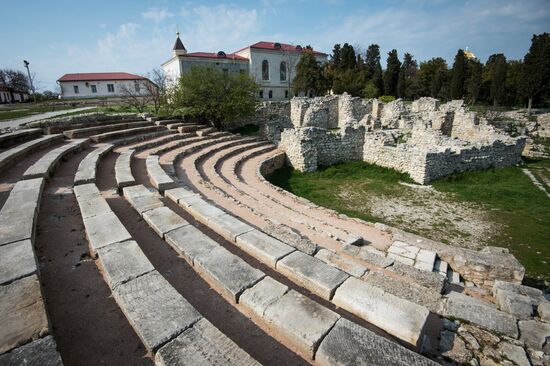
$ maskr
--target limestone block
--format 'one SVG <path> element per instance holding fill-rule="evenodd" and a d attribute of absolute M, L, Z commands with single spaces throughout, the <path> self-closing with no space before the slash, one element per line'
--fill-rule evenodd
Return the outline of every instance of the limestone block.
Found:
<path fill-rule="evenodd" d="M 416 258 L 417 263 L 418 261 L 423 262 L 429 264 L 433 268 L 436 258 L 436 253 L 433 251 L 428 250 L 424 249 L 420 249 Z"/>
<path fill-rule="evenodd" d="M 270 327 L 278 332 L 282 338 L 286 340 L 297 348 L 298 352 L 306 357 L 313 358 L 314 352 L 321 340 L 333 326 L 340 317 L 339 315 L 293 290 L 290 290 L 276 302 L 267 307 L 264 319 L 269 323 Z"/>
<path fill-rule="evenodd" d="M 132 326 L 149 351 L 154 351 L 159 347 L 172 339 L 202 318 L 200 314 L 155 270 L 128 282 L 120 285 L 113 292 L 114 298 Z"/>
<path fill-rule="evenodd" d="M 496 280 L 493 287 L 492 291 L 495 298 L 498 296 L 498 292 L 502 290 L 514 292 L 518 294 L 530 297 L 532 300 L 534 305 L 537 305 L 546 300 L 545 299 L 543 293 L 540 289 L 504 281 Z"/>
<path fill-rule="evenodd" d="M 207 255 L 220 246 L 220 245 L 192 225 L 187 225 L 171 231 L 166 234 L 165 237 L 166 242 L 171 245 L 174 250 L 183 257 L 186 261 L 192 265 L 194 265 L 194 259 L 199 256 L 203 255 Z"/>
<path fill-rule="evenodd" d="M 6 352 L 27 342 L 31 339 L 35 339 L 43 336 L 48 333 L 48 322 L 44 304 L 41 293 L 39 281 L 37 275 L 32 275 L 0 287 L 0 354 Z"/>
<path fill-rule="evenodd" d="M 350 277 L 337 289 L 332 302 L 336 305 L 364 319 L 400 339 L 416 347 L 421 347 L 422 338 L 429 311 L 426 307 L 415 304 L 409 301 L 397 297 L 365 282 L 355 278 Z"/>
<path fill-rule="evenodd" d="M 143 214 L 143 218 L 156 233 L 162 238 L 164 238 L 165 234 L 172 230 L 176 229 L 182 226 L 189 225 L 189 223 L 169 208 L 167 207 L 160 207 L 144 212 Z"/>
<path fill-rule="evenodd" d="M 181 198 L 191 197 L 195 197 L 199 195 L 182 187 L 178 187 L 180 188 L 175 188 L 167 190 L 165 190 L 164 195 L 168 198 L 172 200 L 173 202 L 178 203 Z"/>
<path fill-rule="evenodd" d="M 316 364 L 323 366 L 372 365 L 385 365 L 406 366 L 415 365 L 424 366 L 431 365 L 436 366 L 436 363 L 396 343 L 377 335 L 371 331 L 344 318 L 340 318 L 321 343 L 315 356 Z"/>
<path fill-rule="evenodd" d="M 326 249 L 320 249 L 315 256 L 315 257 L 330 265 L 339 269 L 355 277 L 360 277 L 364 275 L 367 271 L 367 267 L 357 262 L 333 252 Z"/>
<path fill-rule="evenodd" d="M 208 226 L 222 236 L 227 239 L 231 241 L 235 242 L 238 236 L 239 236 L 255 229 L 251 226 L 229 214 L 224 214 L 208 218 Z M 192 211 L 193 207 L 190 208 Z"/>
<path fill-rule="evenodd" d="M 409 258 L 398 255 L 394 253 L 388 253 L 387 257 L 395 260 L 405 265 L 409 266 L 413 266 L 414 264 L 414 259 Z"/>
<path fill-rule="evenodd" d="M 531 299 L 527 296 L 522 295 L 515 292 L 504 290 L 499 290 L 496 297 L 497 303 L 500 309 L 512 315 L 517 318 L 522 320 L 527 319 L 533 316 L 533 303 Z"/>
<path fill-rule="evenodd" d="M 198 194 L 194 194 L 196 195 L 182 196 L 178 197 L 178 204 L 185 209 L 186 209 L 193 206 L 203 204 L 209 204 Z"/>
<path fill-rule="evenodd" d="M 364 241 L 362 236 L 350 234 L 346 239 L 344 244 L 347 245 L 361 246 L 362 245 Z"/>
<path fill-rule="evenodd" d="M 231 253 L 221 246 L 219 246 L 210 252 L 201 254 L 194 258 L 194 262 L 197 272 L 207 279 L 210 284 L 218 289 L 225 298 L 233 302 L 237 303 L 240 295 L 246 289 L 251 287 L 263 278 L 265 274 L 251 266 L 242 259 Z"/>
<path fill-rule="evenodd" d="M 367 249 L 368 247 L 364 248 L 362 248 L 358 254 L 358 257 L 364 260 L 369 263 L 382 268 L 386 268 L 393 265 L 395 261 L 394 259 L 385 257 L 381 255 L 375 253 Z"/>
<path fill-rule="evenodd" d="M 206 223 L 209 219 L 225 214 L 223 210 L 212 204 L 206 201 L 202 202 L 191 205 L 187 209 L 193 216 L 202 221 Z"/>
<path fill-rule="evenodd" d="M 350 276 L 342 271 L 329 265 L 318 259 L 301 252 L 295 251 L 277 262 L 276 267 L 278 271 L 295 282 L 325 299 L 330 300 L 332 297 L 336 288 Z"/>
<path fill-rule="evenodd" d="M 132 240 L 107 246 L 98 250 L 98 255 L 99 261 L 103 269 L 103 273 L 106 281 L 111 289 L 117 288 L 117 286 L 154 270 L 153 266 L 144 254 L 137 243 Z"/>
<path fill-rule="evenodd" d="M 32 243 L 29 239 L 5 245 L 0 247 L 0 285 L 2 285 L 30 275 L 38 272 L 37 264 L 33 248 Z"/>
<path fill-rule="evenodd" d="M 261 365 L 209 322 L 203 318 L 176 338 L 161 348 L 155 356 L 155 364 L 160 366 L 183 365 L 205 365 L 250 366 Z"/>
<path fill-rule="evenodd" d="M 131 161 L 134 154 L 135 150 L 131 149 L 121 153 L 117 159 L 115 165 L 115 176 L 118 188 L 121 189 L 127 186 L 135 185 L 136 183 L 131 170 Z"/>
<path fill-rule="evenodd" d="M 460 364 L 465 364 L 469 362 L 473 357 L 472 352 L 467 349 L 466 344 L 463 339 L 459 337 L 456 333 L 445 330 L 440 335 L 439 349 L 442 355 L 451 359 L 456 362 Z"/>
<path fill-rule="evenodd" d="M 515 338 L 518 336 L 518 331 L 515 318 L 508 314 L 498 310 L 490 303 L 455 292 L 452 292 L 447 295 L 447 300 L 444 312 L 446 316 L 465 320 L 486 329 Z"/>
<path fill-rule="evenodd" d="M 264 316 L 265 309 L 273 303 L 277 301 L 288 292 L 289 288 L 285 285 L 268 276 L 267 276 L 252 287 L 244 291 L 239 299 L 239 303 L 246 308 L 253 314 L 261 318 Z"/>
<path fill-rule="evenodd" d="M 114 243 L 130 240 L 131 236 L 115 214 L 112 212 L 107 213 L 85 218 L 83 220 L 86 231 L 86 236 L 89 242 L 92 253 L 94 256 L 98 249 Z"/>
<path fill-rule="evenodd" d="M 160 199 L 160 195 L 156 192 L 152 192 L 143 185 L 134 185 L 136 186 L 124 187 L 123 190 L 123 194 L 126 199 L 134 208 L 140 215 L 144 212 L 148 210 L 164 206 Z"/>
<path fill-rule="evenodd" d="M 241 249 L 262 262 L 272 267 L 275 267 L 276 261 L 294 251 L 295 249 L 259 230 L 254 229 L 236 237 L 236 243 Z"/>
<path fill-rule="evenodd" d="M 112 212 L 106 200 L 102 197 L 100 192 L 97 188 L 97 186 L 93 183 L 77 185 L 73 189 L 78 202 L 83 219 L 85 219 L 96 215 L 109 213 Z"/>
<path fill-rule="evenodd" d="M 550 323 L 550 302 L 546 301 L 540 303 L 537 309 L 538 314 L 540 318 L 542 321 Z"/>
<path fill-rule="evenodd" d="M 408 266 L 398 262 L 396 262 L 391 266 L 387 268 L 388 270 L 398 274 L 404 276 L 408 277 L 412 279 L 418 284 L 425 287 L 433 289 L 438 292 L 441 293 L 443 289 L 445 280 L 443 277 L 438 274 L 417 269 L 411 266 Z"/>
<path fill-rule="evenodd" d="M 114 145 L 110 144 L 98 144 L 95 149 L 84 158 L 80 163 L 75 176 L 74 184 L 76 185 L 88 183 L 95 183 L 96 173 L 98 163 L 102 156 L 103 156 L 109 152 L 113 149 Z"/>
<path fill-rule="evenodd" d="M 523 321 L 519 321 L 519 327 L 521 336 L 520 339 L 529 347 L 537 351 L 542 351 L 548 337 L 550 337 L 550 324 L 541 322 L 534 320 L 525 320 Z"/>
<path fill-rule="evenodd" d="M 65 155 L 71 152 L 78 150 L 82 144 L 88 141 L 87 139 L 83 139 L 79 140 L 76 140 L 70 143 L 67 143 L 57 148 L 50 151 L 45 154 L 37 161 L 26 170 L 23 175 L 23 179 L 42 178 L 48 178 L 50 174 L 55 166 L 63 157 Z"/>
<path fill-rule="evenodd" d="M 174 188 L 178 185 L 168 175 L 160 165 L 158 155 L 149 155 L 146 160 L 146 167 L 150 180 L 154 187 L 158 189 L 161 193 L 168 189 Z"/>
<path fill-rule="evenodd" d="M 14 365 L 37 366 L 64 366 L 60 355 L 56 349 L 56 342 L 52 336 L 46 336 L 46 337 L 33 341 L 0 356 L 0 365 Z"/>
<path fill-rule="evenodd" d="M 516 365 L 521 366 L 532 366 L 527 356 L 525 351 L 522 347 L 506 342 L 501 342 L 498 349 L 501 355 L 507 359 L 513 361 Z"/>

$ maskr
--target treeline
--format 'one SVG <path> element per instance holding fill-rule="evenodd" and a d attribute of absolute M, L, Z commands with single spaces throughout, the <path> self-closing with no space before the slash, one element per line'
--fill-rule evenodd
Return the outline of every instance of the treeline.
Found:
<path fill-rule="evenodd" d="M 504 54 L 494 54 L 483 64 L 469 52 L 459 49 L 450 67 L 442 57 L 435 57 L 427 61 L 418 63 L 410 53 L 405 53 L 401 61 L 395 49 L 388 53 L 385 70 L 382 66 L 379 45 L 371 44 L 365 53 L 357 52 L 351 44 L 335 45 L 329 62 L 323 65 L 315 61 L 314 55 L 310 52 L 304 52 L 298 64 L 294 84 L 294 91 L 314 95 L 321 95 L 330 90 L 337 95 L 346 92 L 354 96 L 369 98 L 388 96 L 413 100 L 426 95 L 443 100 L 463 99 L 471 104 L 479 102 L 496 105 L 515 106 L 539 105 L 548 104 L 550 97 L 550 34 L 545 33 L 532 36 L 531 46 L 523 60 L 507 60 Z"/>

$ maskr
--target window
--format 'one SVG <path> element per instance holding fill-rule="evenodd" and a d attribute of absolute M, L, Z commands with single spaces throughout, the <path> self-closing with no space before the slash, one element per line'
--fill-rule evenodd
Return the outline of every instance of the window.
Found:
<path fill-rule="evenodd" d="M 91 92 L 93 93 L 97 93 L 97 89 L 96 85 L 91 85 Z"/>
<path fill-rule="evenodd" d="M 74 91 L 75 94 L 79 94 L 79 89 L 78 85 L 74 85 L 73 87 Z"/>
<path fill-rule="evenodd" d="M 287 69 L 286 62 L 284 61 L 283 60 L 280 64 L 280 81 L 286 81 Z"/>
<path fill-rule="evenodd" d="M 259 98 L 263 99 L 264 95 L 263 97 L 263 90 L 260 90 L 259 93 Z"/>
<path fill-rule="evenodd" d="M 269 80 L 269 64 L 267 60 L 263 60 L 262 63 L 262 80 Z"/>
<path fill-rule="evenodd" d="M 140 93 L 140 83 L 137 81 L 135 81 L 135 86 L 134 84 L 135 90 L 136 93 Z"/>
<path fill-rule="evenodd" d="M 289 95 L 289 94 L 288 90 L 285 90 L 285 99 L 288 99 Z"/>
<path fill-rule="evenodd" d="M 114 84 L 107 84 L 107 86 L 108 92 L 113 93 L 114 93 Z"/>
<path fill-rule="evenodd" d="M 240 74 L 245 74 L 245 70 L 244 69 L 240 69 L 242 70 L 239 70 Z"/>
<path fill-rule="evenodd" d="M 269 99 L 272 99 L 273 97 L 273 91 L 271 90 L 270 89 L 268 93 Z"/>

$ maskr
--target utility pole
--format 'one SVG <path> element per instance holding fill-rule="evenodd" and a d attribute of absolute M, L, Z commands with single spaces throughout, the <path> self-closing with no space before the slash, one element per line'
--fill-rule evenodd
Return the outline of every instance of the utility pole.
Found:
<path fill-rule="evenodd" d="M 30 83 L 30 87 L 33 94 L 33 99 L 35 103 L 36 101 L 36 97 L 34 88 L 30 72 L 29 68 L 29 64 L 30 64 L 27 60 L 23 60 L 25 68 L 27 69 L 28 77 Z"/>

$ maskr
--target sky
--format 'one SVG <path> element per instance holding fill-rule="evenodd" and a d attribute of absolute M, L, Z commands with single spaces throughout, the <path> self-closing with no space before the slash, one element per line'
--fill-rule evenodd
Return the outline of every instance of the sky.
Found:
<path fill-rule="evenodd" d="M 35 77 L 37 90 L 55 90 L 57 79 L 66 73 L 121 71 L 140 74 L 146 74 L 170 58 L 177 30 L 188 52 L 216 52 L 222 50 L 229 53 L 260 41 L 269 41 L 313 46 L 317 50 L 330 54 L 334 44 L 346 42 L 364 51 L 372 42 L 381 46 L 383 68 L 389 50 L 396 48 L 401 58 L 404 52 L 409 52 L 420 62 L 437 56 L 445 58 L 451 66 L 456 50 L 468 47 L 483 63 L 492 53 L 504 53 L 508 59 L 522 59 L 529 48 L 532 35 L 550 31 L 550 0 L 481 0 L 471 1 L 449 0 L 380 0 L 376 1 L 314 0 L 263 0 L 230 2 L 208 1 L 132 0 L 106 1 L 27 0 L 23 1 L 0 0 L 0 10 L 3 14 L 0 24 L 0 68 L 23 69 L 23 59 L 28 60 Z"/>

